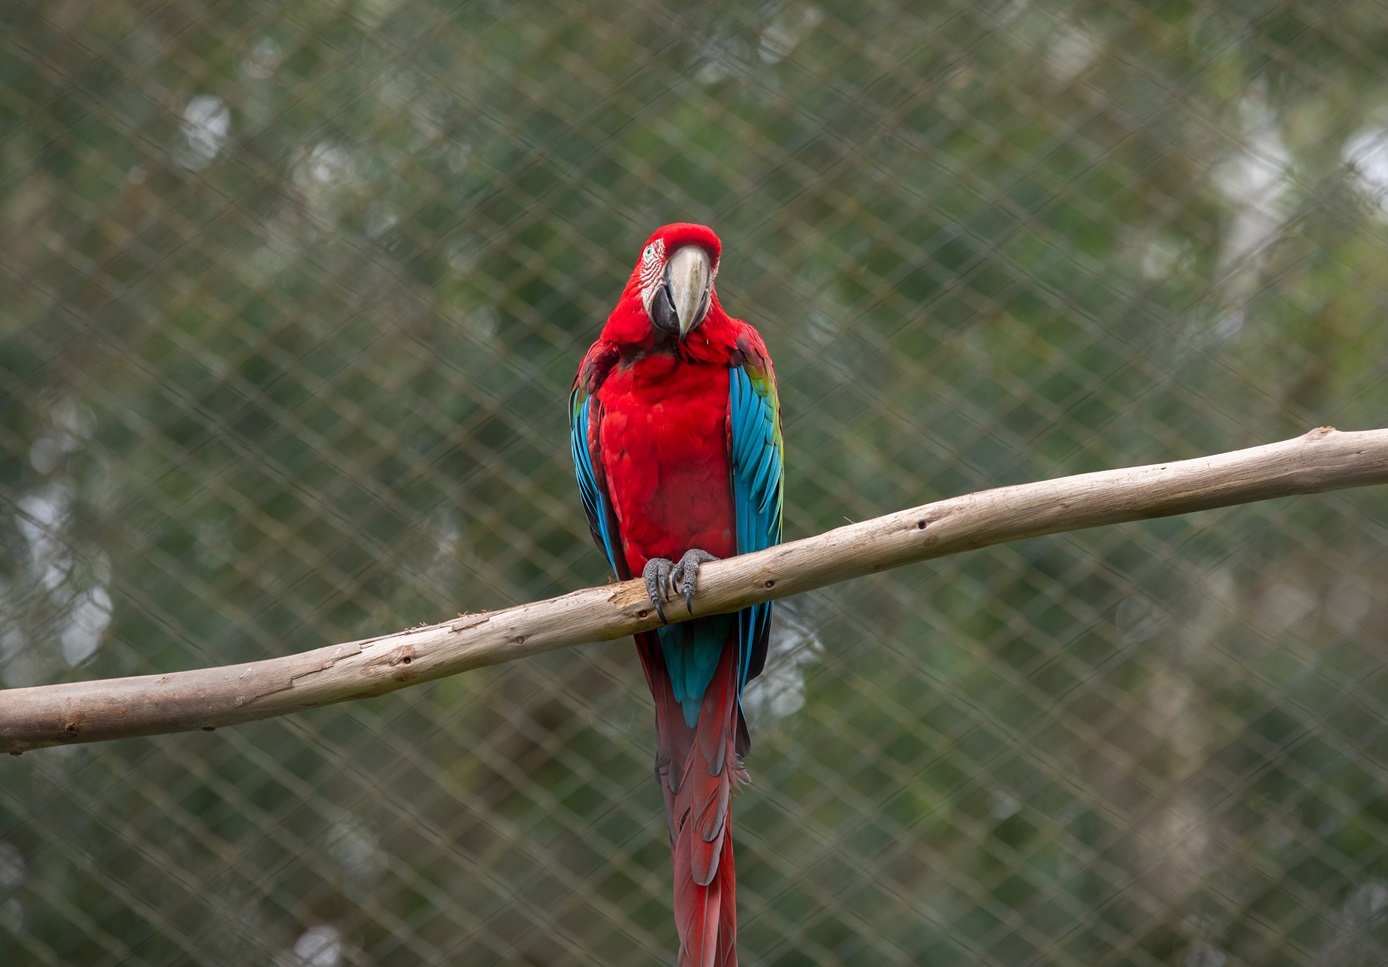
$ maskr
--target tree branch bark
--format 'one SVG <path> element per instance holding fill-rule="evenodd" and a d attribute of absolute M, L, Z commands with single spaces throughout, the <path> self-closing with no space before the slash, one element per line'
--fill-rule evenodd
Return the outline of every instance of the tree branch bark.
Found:
<path fill-rule="evenodd" d="M 1388 483 L 1388 429 L 1341 433 L 1327 426 L 1288 441 L 1189 460 L 1092 473 L 983 491 L 901 511 L 701 568 L 696 614 L 721 613 L 911 563 L 1025 538 L 1128 521 L 1162 517 L 1273 498 Z M 0 690 L 0 750 L 14 754 L 50 746 L 221 727 L 372 696 L 477 668 L 595 640 L 611 640 L 658 626 L 639 579 L 487 613 L 464 615 L 435 625 L 251 663 L 146 676 Z M 665 609 L 673 622 L 687 616 L 680 606 Z"/>

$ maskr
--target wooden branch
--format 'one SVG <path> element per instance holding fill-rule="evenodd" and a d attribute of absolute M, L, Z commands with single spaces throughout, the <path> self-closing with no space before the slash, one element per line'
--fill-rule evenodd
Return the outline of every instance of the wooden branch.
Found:
<path fill-rule="evenodd" d="M 1289 441 L 1195 459 L 1087 474 L 984 491 L 894 513 L 701 568 L 697 614 L 720 613 L 915 562 L 1030 537 L 1294 495 L 1388 483 L 1388 428 L 1350 433 L 1322 427 Z M 375 695 L 469 670 L 590 641 L 620 638 L 658 625 L 640 581 L 630 581 L 488 613 L 466 615 L 435 625 L 256 662 L 157 675 L 0 690 L 0 750 L 15 754 L 48 746 L 221 727 Z M 667 607 L 672 622 L 686 616 L 682 606 Z"/>

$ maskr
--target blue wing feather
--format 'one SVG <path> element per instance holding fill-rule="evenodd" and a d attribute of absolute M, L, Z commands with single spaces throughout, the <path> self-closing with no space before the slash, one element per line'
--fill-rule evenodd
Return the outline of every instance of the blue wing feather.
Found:
<path fill-rule="evenodd" d="M 571 434 L 571 451 L 584 508 L 595 540 L 605 553 L 610 565 L 619 576 L 624 576 L 625 567 L 619 566 L 616 551 L 616 527 L 609 500 L 599 484 L 593 464 L 593 456 L 588 443 L 591 414 L 598 403 L 576 386 L 570 400 Z"/>
<path fill-rule="evenodd" d="M 755 376 L 743 365 L 730 368 L 729 418 L 732 485 L 737 523 L 738 553 L 749 553 L 778 544 L 781 540 L 783 499 L 783 454 L 779 423 L 779 405 L 774 385 L 768 373 L 765 377 Z M 739 611 L 740 671 L 739 694 L 749 679 L 759 673 L 764 662 L 772 605 L 768 602 Z"/>

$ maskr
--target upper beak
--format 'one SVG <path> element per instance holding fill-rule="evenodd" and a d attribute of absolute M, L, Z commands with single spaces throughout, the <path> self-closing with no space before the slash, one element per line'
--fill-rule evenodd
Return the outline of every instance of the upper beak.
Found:
<path fill-rule="evenodd" d="M 668 258 L 666 268 L 670 297 L 678 323 L 680 340 L 702 322 L 708 311 L 711 300 L 712 275 L 710 259 L 706 251 L 698 245 L 690 244 L 676 249 Z"/>

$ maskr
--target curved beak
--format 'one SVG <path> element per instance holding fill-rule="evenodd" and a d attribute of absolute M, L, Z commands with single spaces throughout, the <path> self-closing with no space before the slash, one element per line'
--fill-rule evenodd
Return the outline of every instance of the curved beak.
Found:
<path fill-rule="evenodd" d="M 667 258 L 666 273 L 670 298 L 678 324 L 679 336 L 681 340 L 704 320 L 711 302 L 712 274 L 709 256 L 700 245 L 690 244 L 677 249 Z"/>

